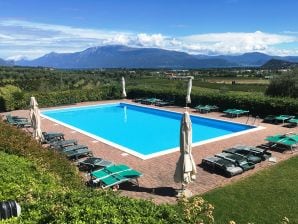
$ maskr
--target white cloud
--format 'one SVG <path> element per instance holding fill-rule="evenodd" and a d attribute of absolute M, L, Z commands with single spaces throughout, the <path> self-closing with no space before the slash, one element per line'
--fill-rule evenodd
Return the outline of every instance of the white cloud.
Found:
<path fill-rule="evenodd" d="M 273 46 L 278 44 L 296 42 L 298 41 L 298 38 L 294 36 L 265 33 L 257 31 L 253 33 L 214 33 L 188 36 L 181 39 L 190 45 L 185 46 L 187 49 L 196 51 L 199 50 L 209 50 L 215 52 L 219 52 L 229 54 L 234 54 L 246 52 L 256 51 L 267 52 Z"/>
<path fill-rule="evenodd" d="M 184 51 L 189 53 L 202 54 L 239 54 L 247 52 L 256 51 L 277 55 L 298 55 L 298 37 L 293 33 L 275 34 L 258 31 L 250 33 L 239 32 L 235 33 L 230 32 L 224 33 L 216 33 L 198 34 L 180 37 L 166 36 L 159 33 L 153 34 L 96 29 L 80 28 L 51 24 L 37 23 L 19 20 L 0 20 L 0 57 L 5 58 L 23 57 L 34 58 L 41 56 L 52 51 L 59 52 L 71 52 L 80 51 L 93 46 L 98 46 L 110 44 L 119 44 L 137 47 L 155 47 L 173 50 Z M 279 45 L 290 43 L 297 46 L 297 49 L 282 49 Z"/>
<path fill-rule="evenodd" d="M 154 34 L 150 35 L 145 33 L 139 33 L 141 34 L 137 34 L 137 38 L 136 40 L 139 45 L 146 47 L 165 47 L 167 40 L 167 38 L 161 34 Z"/>

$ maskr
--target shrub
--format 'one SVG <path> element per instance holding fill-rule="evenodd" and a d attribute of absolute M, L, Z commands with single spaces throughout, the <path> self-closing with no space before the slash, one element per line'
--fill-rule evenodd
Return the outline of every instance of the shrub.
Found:
<path fill-rule="evenodd" d="M 78 174 L 76 167 L 71 164 L 67 159 L 67 158 L 62 156 L 58 153 L 53 150 L 49 150 L 43 147 L 37 142 L 32 139 L 31 135 L 18 129 L 0 121 L 0 150 L 8 153 L 24 157 L 28 159 L 38 166 L 41 169 L 54 173 L 59 176 L 60 181 L 67 187 L 71 187 L 73 188 L 77 187 L 81 188 L 82 181 Z"/>
<path fill-rule="evenodd" d="M 0 111 L 7 111 L 19 109 L 24 109 L 28 108 L 31 95 L 35 96 L 39 104 L 39 106 L 44 107 L 57 106 L 61 105 L 79 103 L 77 102 L 94 101 L 112 99 L 119 99 L 121 91 L 119 86 L 112 86 L 103 86 L 96 89 L 90 89 L 74 90 L 51 92 L 47 92 L 23 93 L 18 87 L 12 86 L 0 87 Z"/>
<path fill-rule="evenodd" d="M 24 132 L 0 121 L 0 176 L 1 180 L 0 185 L 0 200 L 17 200 L 20 204 L 23 212 L 19 218 L 14 218 L 2 221 L 0 223 L 109 223 L 122 223 L 133 224 L 137 223 L 152 224 L 159 223 L 178 224 L 197 223 L 202 220 L 206 223 L 213 223 L 212 211 L 212 207 L 207 203 L 198 198 L 184 200 L 176 205 L 156 205 L 152 201 L 136 199 L 120 196 L 117 192 L 100 190 L 94 190 L 86 187 L 82 182 L 78 172 L 74 165 L 70 163 L 67 159 L 60 154 L 43 147 Z"/>
<path fill-rule="evenodd" d="M 25 102 L 24 99 L 24 94 L 21 90 L 21 89 L 15 86 L 11 85 L 7 85 L 3 87 L 0 87 L 0 111 L 7 111 L 17 109 L 19 109 L 23 107 Z"/>
<path fill-rule="evenodd" d="M 282 75 L 274 77 L 271 81 L 266 91 L 266 93 L 268 96 L 272 96 L 291 97 L 298 98 L 298 70 L 297 73 L 289 74 Z"/>
<path fill-rule="evenodd" d="M 191 98 L 192 102 L 189 106 L 194 107 L 200 104 L 214 104 L 220 107 L 221 111 L 230 108 L 238 108 L 245 109 L 249 110 L 252 115 L 265 116 L 269 114 L 282 114 L 286 113 L 291 114 L 296 114 L 298 111 L 298 102 L 295 98 L 277 97 L 270 97 L 257 93 L 231 92 L 223 93 L 217 90 L 213 90 L 200 88 L 194 88 L 191 94 Z M 174 99 L 176 105 L 185 106 L 186 88 L 185 90 L 177 89 L 174 90 L 165 88 L 161 89 L 151 88 L 138 88 L 134 87 L 128 89 L 128 98 L 151 97 L 156 97 L 164 99 Z"/>

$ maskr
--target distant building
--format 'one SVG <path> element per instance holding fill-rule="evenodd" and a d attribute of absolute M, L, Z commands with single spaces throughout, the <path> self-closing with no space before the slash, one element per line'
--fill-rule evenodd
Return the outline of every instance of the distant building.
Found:
<path fill-rule="evenodd" d="M 264 76 L 265 79 L 272 79 L 274 77 L 271 75 L 269 76 L 268 74 L 268 76 Z"/>

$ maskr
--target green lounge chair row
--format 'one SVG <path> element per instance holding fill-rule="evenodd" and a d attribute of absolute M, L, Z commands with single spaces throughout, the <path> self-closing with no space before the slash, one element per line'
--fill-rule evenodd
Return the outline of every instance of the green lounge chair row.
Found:
<path fill-rule="evenodd" d="M 78 144 L 77 140 L 71 139 L 67 140 L 61 139 L 57 141 L 50 142 L 50 148 L 52 148 L 65 155 L 70 159 L 74 160 L 78 160 L 80 157 L 85 156 L 93 156 L 92 152 L 89 149 L 86 145 L 82 145 Z"/>
<path fill-rule="evenodd" d="M 120 165 L 115 165 L 109 166 L 99 170 L 91 172 L 91 177 L 90 181 L 93 186 L 99 186 L 104 189 L 110 187 L 117 185 L 121 183 L 129 181 L 137 184 L 138 186 L 138 178 L 142 176 L 143 175 L 139 172 L 123 164 L 118 164 Z"/>
<path fill-rule="evenodd" d="M 250 113 L 249 112 L 249 110 L 235 109 L 228 109 L 224 111 L 223 111 L 227 116 L 232 117 L 238 117 L 242 115 Z"/>
<path fill-rule="evenodd" d="M 9 114 L 7 116 L 6 114 L 6 119 L 7 123 L 8 123 L 17 127 L 24 128 L 32 127 L 31 126 L 31 122 L 26 118 L 25 117 L 13 116 Z"/>
<path fill-rule="evenodd" d="M 70 139 L 66 140 L 64 139 L 64 135 L 63 133 L 55 132 L 43 132 L 44 137 L 46 138 L 50 148 L 54 149 L 59 152 L 67 156 L 69 159 L 73 159 L 78 160 L 79 157 L 84 156 L 89 156 L 85 160 L 81 161 L 77 164 L 80 170 L 89 172 L 109 166 L 113 165 L 113 163 L 109 161 L 97 157 L 93 157 L 93 153 L 90 151 L 86 145 L 82 145 L 78 144 L 78 141 L 74 139 Z"/>
<path fill-rule="evenodd" d="M 235 175 L 240 174 L 247 170 L 254 168 L 256 163 L 258 163 L 271 157 L 271 153 L 267 152 L 267 151 L 260 148 L 249 146 L 234 146 L 234 147 L 226 149 L 221 153 L 216 154 L 215 156 L 204 158 L 201 165 L 204 169 L 207 169 L 224 175 L 230 177 Z"/>
<path fill-rule="evenodd" d="M 202 113 L 207 113 L 209 112 L 218 110 L 218 107 L 215 105 L 199 105 L 194 108 L 194 109 L 199 112 Z"/>

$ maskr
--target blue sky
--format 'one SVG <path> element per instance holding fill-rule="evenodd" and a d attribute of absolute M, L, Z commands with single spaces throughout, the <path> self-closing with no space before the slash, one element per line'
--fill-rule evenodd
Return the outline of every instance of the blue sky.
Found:
<path fill-rule="evenodd" d="M 0 0 L 0 58 L 10 59 L 23 57 L 34 58 L 53 51 L 58 52 L 72 52 L 84 50 L 89 47 L 110 44 L 123 44 L 134 47 L 157 47 L 166 49 L 183 51 L 196 54 L 238 54 L 255 51 L 278 55 L 298 55 L 298 0 L 292 0 L 170 0 L 59 0 Z"/>

